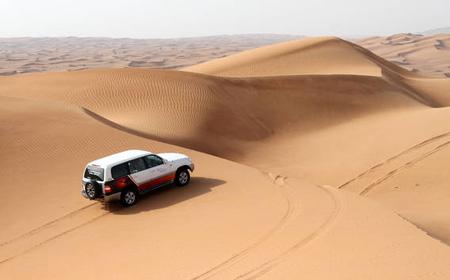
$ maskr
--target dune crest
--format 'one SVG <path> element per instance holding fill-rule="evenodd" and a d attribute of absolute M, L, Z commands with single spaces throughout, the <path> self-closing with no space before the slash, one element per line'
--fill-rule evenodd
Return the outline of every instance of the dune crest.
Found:
<path fill-rule="evenodd" d="M 380 77 L 420 100 L 428 105 L 436 107 L 443 106 L 449 106 L 448 96 L 443 92 L 450 89 L 450 79 L 436 79 L 432 80 L 416 73 L 407 70 L 372 53 L 368 50 L 356 44 L 334 37 L 318 37 L 301 39 L 245 51 L 237 54 L 181 69 L 185 71 L 229 77 L 256 77 L 298 75 L 362 75 Z M 425 82 L 427 86 L 421 86 Z M 440 88 L 435 90 L 436 86 Z"/>
<path fill-rule="evenodd" d="M 209 74 L 223 76 L 240 77 L 298 75 L 317 74 L 349 74 L 360 75 L 381 76 L 380 69 L 364 56 L 357 52 L 344 41 L 335 37 L 319 37 L 315 38 L 308 38 L 281 43 L 246 51 L 236 54 L 181 69 L 185 71 Z"/>

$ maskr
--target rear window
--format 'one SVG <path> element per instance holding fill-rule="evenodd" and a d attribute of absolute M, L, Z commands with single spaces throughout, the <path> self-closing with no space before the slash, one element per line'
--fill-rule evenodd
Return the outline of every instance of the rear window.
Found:
<path fill-rule="evenodd" d="M 85 171 L 84 177 L 90 179 L 101 181 L 103 181 L 104 177 L 104 169 L 96 166 L 88 166 Z"/>
<path fill-rule="evenodd" d="M 115 179 L 129 175 L 128 163 L 126 162 L 115 166 L 111 168 L 111 174 L 113 178 L 114 179 Z"/>

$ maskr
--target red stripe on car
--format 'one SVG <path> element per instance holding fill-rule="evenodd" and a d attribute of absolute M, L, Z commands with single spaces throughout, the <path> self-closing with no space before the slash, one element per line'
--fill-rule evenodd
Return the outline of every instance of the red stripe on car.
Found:
<path fill-rule="evenodd" d="M 171 174 L 166 175 L 153 180 L 147 182 L 139 186 L 139 187 L 143 189 L 147 189 L 161 184 L 166 183 L 174 179 L 175 177 L 175 173 L 171 173 Z"/>

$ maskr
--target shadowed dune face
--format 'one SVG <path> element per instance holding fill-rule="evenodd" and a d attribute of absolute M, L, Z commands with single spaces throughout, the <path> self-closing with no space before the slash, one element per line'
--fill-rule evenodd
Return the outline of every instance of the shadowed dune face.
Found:
<path fill-rule="evenodd" d="M 82 278 L 185 279 L 286 279 L 297 278 L 324 279 L 450 279 L 450 249 L 443 243 L 449 240 L 448 214 L 448 202 L 439 196 L 448 196 L 446 159 L 450 130 L 449 85 L 447 80 L 425 78 L 400 68 L 353 44 L 334 38 L 316 38 L 263 48 L 178 71 L 125 69 L 36 74 L 0 78 L 1 185 L 0 195 L 9 199 L 0 206 L 1 213 L 10 213 L 0 218 L 0 276 L 16 279 Z M 118 151 L 132 148 L 147 149 L 155 152 L 176 151 L 191 155 L 196 165 L 191 184 L 185 188 L 164 188 L 145 197 L 134 208 L 122 209 L 113 204 L 108 207 L 82 199 L 79 194 L 79 181 L 85 162 Z M 222 156 L 225 160 L 202 152 Z M 108 265 L 92 266 L 106 261 Z"/>
<path fill-rule="evenodd" d="M 409 71 L 374 54 L 361 46 L 333 37 L 320 37 L 318 38 L 308 38 L 301 40 L 282 43 L 272 46 L 263 47 L 207 62 L 182 69 L 186 71 L 223 76 L 238 77 L 299 75 L 361 75 L 379 77 L 389 82 L 392 86 L 426 104 L 433 107 L 449 106 L 448 95 L 443 92 L 450 87 L 450 80 L 444 79 L 429 80 L 416 73 Z M 426 86 L 421 85 L 426 82 Z"/>
<path fill-rule="evenodd" d="M 44 98 L 69 102 L 87 109 L 100 120 L 112 122 L 154 139 L 162 140 L 219 155 L 228 157 L 244 153 L 235 143 L 257 141 L 283 132 L 307 133 L 316 129 L 336 125 L 349 119 L 383 111 L 402 108 L 419 108 L 424 106 L 390 84 L 376 77 L 360 76 L 312 76 L 265 78 L 229 79 L 172 71 L 147 71 L 131 70 L 97 71 L 16 77 L 11 78 L 12 82 L 0 87 L 2 93 L 25 97 Z M 23 88 L 24 81 L 29 87 Z"/>

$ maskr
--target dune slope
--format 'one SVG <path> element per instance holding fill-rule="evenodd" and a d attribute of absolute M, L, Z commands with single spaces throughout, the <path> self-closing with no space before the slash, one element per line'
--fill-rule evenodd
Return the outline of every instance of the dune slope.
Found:
<path fill-rule="evenodd" d="M 360 46 L 335 37 L 319 37 L 302 39 L 259 48 L 243 52 L 223 58 L 217 59 L 181 69 L 185 71 L 231 77 L 250 77 L 316 74 L 314 75 L 363 75 L 379 77 L 398 87 L 421 100 L 429 105 L 437 107 L 450 105 L 447 95 L 443 96 L 445 91 L 450 89 L 450 81 L 446 79 L 436 79 L 430 83 L 429 79 L 423 80 L 419 74 L 407 70 L 374 54 L 368 50 Z M 427 86 L 421 86 L 425 82 Z M 437 86 L 440 90 L 434 90 Z"/>
<path fill-rule="evenodd" d="M 241 155 L 245 152 L 239 143 L 247 143 L 266 139 L 279 133 L 292 132 L 303 134 L 322 128 L 338 125 L 352 119 L 392 110 L 426 108 L 425 103 L 429 98 L 425 95 L 414 94 L 377 77 L 336 75 L 318 76 L 278 77 L 231 79 L 172 71 L 148 71 L 127 69 L 123 70 L 86 71 L 75 73 L 55 73 L 6 78 L 8 82 L 0 85 L 1 92 L 6 95 L 39 98 L 64 101 L 80 106 L 114 123 L 156 139 L 218 155 L 228 157 Z"/>
<path fill-rule="evenodd" d="M 92 263 L 100 263 L 108 256 L 117 256 L 108 260 L 109 264 L 120 267 L 129 262 L 130 267 L 115 271 L 115 275 L 128 275 L 131 269 L 144 278 L 155 274 L 156 270 L 147 270 L 148 265 L 138 261 L 145 258 L 154 264 L 161 262 L 161 275 L 180 272 L 164 269 L 163 263 L 176 252 L 178 264 L 172 259 L 171 264 L 178 266 L 183 275 L 215 263 L 250 244 L 264 239 L 267 234 L 274 230 L 286 214 L 286 199 L 282 190 L 259 171 L 200 153 L 179 148 L 122 132 L 103 124 L 88 116 L 79 108 L 57 102 L 29 100 L 3 97 L 1 101 L 2 161 L 1 175 L 3 179 L 1 195 L 8 198 L 2 205 L 0 256 L 0 275 L 4 278 L 28 278 L 32 275 L 41 279 L 90 277 L 97 279 L 106 273 L 109 267 L 92 271 Z M 80 176 L 85 162 L 112 152 L 132 147 L 161 152 L 175 150 L 189 154 L 199 166 L 189 188 L 170 188 L 145 197 L 137 207 L 122 210 L 116 204 L 105 210 L 101 204 L 80 199 Z M 228 231 L 232 237 L 218 241 L 210 236 L 220 236 Z M 78 270 L 70 274 L 66 273 L 76 262 Z M 234 227 L 239 227 L 239 235 L 232 236 Z M 199 255 L 208 258 L 201 263 L 197 262 Z M 274 211 L 264 213 L 267 206 Z M 34 260 L 28 259 L 35 254 L 39 257 Z M 190 265 L 185 262 L 195 256 Z M 127 258 L 125 262 L 117 253 Z M 42 260 L 42 254 L 48 256 Z"/>
<path fill-rule="evenodd" d="M 343 74 L 366 75 L 380 75 L 380 69 L 365 56 L 355 51 L 344 41 L 334 37 L 318 37 L 301 39 L 255 49 L 246 51 L 226 57 L 213 60 L 196 65 L 187 67 L 181 70 L 185 71 L 210 74 L 224 76 L 241 77 L 262 76 L 298 75 L 313 74 Z"/>
<path fill-rule="evenodd" d="M 1 116 L 8 116 L 8 127 L 2 126 L 2 130 L 8 130 L 12 140 L 4 139 L 7 144 L 19 139 L 15 146 L 2 151 L 2 156 L 8 157 L 12 169 L 2 168 L 2 176 L 13 179 L 25 174 L 25 182 L 7 181 L 5 185 L 15 185 L 16 192 L 8 195 L 8 188 L 2 188 L 2 195 L 8 196 L 10 204 L 3 204 L 2 212 L 11 212 L 8 220 L 2 219 L 2 234 L 0 274 L 14 279 L 33 278 L 97 279 L 113 273 L 118 278 L 130 277 L 144 279 L 151 277 L 181 279 L 219 279 L 265 277 L 270 279 L 292 275 L 315 275 L 316 279 L 326 279 L 338 272 L 343 277 L 349 277 L 347 268 L 359 261 L 358 269 L 350 271 L 356 278 L 374 273 L 394 275 L 405 279 L 438 271 L 448 276 L 446 261 L 450 255 L 446 248 L 392 213 L 361 199 L 325 186 L 315 186 L 301 180 L 284 178 L 192 151 L 180 149 L 192 156 L 199 167 L 189 188 L 164 190 L 146 197 L 133 209 L 121 209 L 113 205 L 106 210 L 100 204 L 79 200 L 78 187 L 80 164 L 107 152 L 125 148 L 130 146 L 165 151 L 175 147 L 125 133 L 105 125 L 84 114 L 81 109 L 63 103 L 3 97 Z M 392 265 L 402 266 L 406 263 L 421 263 L 416 269 L 391 271 Z M 345 250 L 344 244 L 366 247 L 364 251 Z M 91 263 L 100 263 L 107 258 L 109 265 L 92 269 Z M 335 269 L 316 270 L 319 258 L 324 266 Z M 48 169 L 53 170 L 52 181 L 48 182 Z M 370 230 L 372 234 L 358 233 L 357 229 Z M 290 265 L 302 259 L 302 267 Z M 388 229 L 379 226 L 380 222 L 389 224 Z M 376 266 L 365 265 L 371 258 Z M 153 264 L 150 268 L 146 262 L 140 262 L 144 258 Z M 349 228 L 355 231 L 353 237 L 348 235 Z M 108 135 L 108 141 L 95 135 Z M 399 250 L 391 250 L 392 241 Z M 166 264 L 170 259 L 171 269 L 166 269 Z M 381 250 L 383 259 L 375 257 Z M 65 164 L 58 160 L 64 154 Z M 340 264 L 336 266 L 336 258 L 341 259 Z M 71 270 L 76 262 L 77 271 Z"/>

